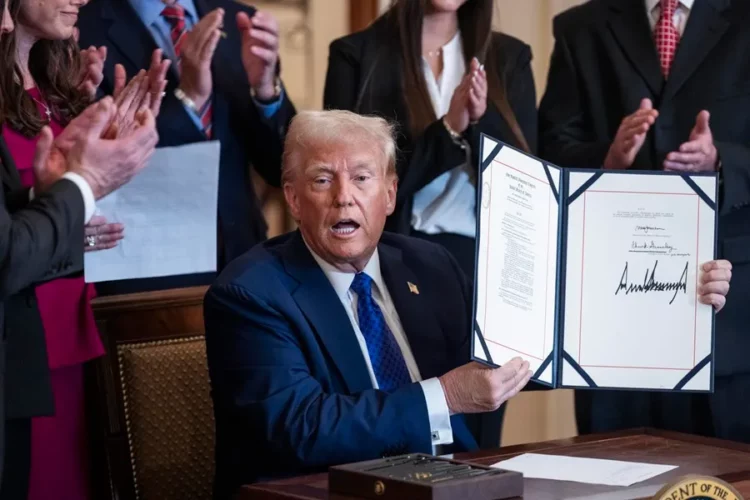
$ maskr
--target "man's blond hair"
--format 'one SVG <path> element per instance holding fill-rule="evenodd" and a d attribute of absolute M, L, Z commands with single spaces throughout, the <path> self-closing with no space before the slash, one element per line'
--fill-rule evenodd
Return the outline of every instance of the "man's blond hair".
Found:
<path fill-rule="evenodd" d="M 389 176 L 396 175 L 396 146 L 394 138 L 394 127 L 383 118 L 372 116 L 366 116 L 343 110 L 311 111 L 300 111 L 292 120 L 285 138 L 282 166 L 282 183 L 288 183 L 304 165 L 305 153 L 319 148 L 328 147 L 339 144 L 344 145 L 359 144 L 380 154 L 386 164 L 386 172 Z"/>

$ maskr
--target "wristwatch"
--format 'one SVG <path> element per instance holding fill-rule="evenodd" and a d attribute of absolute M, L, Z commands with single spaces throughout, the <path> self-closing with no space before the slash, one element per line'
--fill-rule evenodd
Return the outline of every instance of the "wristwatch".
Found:
<path fill-rule="evenodd" d="M 259 98 L 254 88 L 251 86 L 250 90 L 250 94 L 252 98 L 256 101 L 261 104 L 272 104 L 278 100 L 281 94 L 282 89 L 280 77 L 276 76 L 274 83 L 274 94 L 270 98 L 264 99 Z"/>

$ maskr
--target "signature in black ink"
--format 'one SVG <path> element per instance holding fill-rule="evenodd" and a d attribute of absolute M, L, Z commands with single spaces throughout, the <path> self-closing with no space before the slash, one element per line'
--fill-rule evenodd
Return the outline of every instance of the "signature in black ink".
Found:
<path fill-rule="evenodd" d="M 616 290 L 615 295 L 624 290 L 625 295 L 632 293 L 645 293 L 654 292 L 675 291 L 669 303 L 671 305 L 680 291 L 687 293 L 687 287 L 688 264 L 687 262 L 678 282 L 663 282 L 657 281 L 655 275 L 658 264 L 657 260 L 651 272 L 647 269 L 644 277 L 643 284 L 633 284 L 628 282 L 628 263 L 626 262 L 620 281 Z"/>
<path fill-rule="evenodd" d="M 638 225 L 634 228 L 636 232 L 642 232 L 646 234 L 648 234 L 651 232 L 656 232 L 665 231 L 665 229 L 660 227 L 644 226 Z"/>
<path fill-rule="evenodd" d="M 651 243 L 633 241 L 630 248 L 637 250 L 646 250 L 665 251 L 670 254 L 674 249 L 674 247 L 667 243 L 658 244 L 653 241 L 649 242 Z"/>

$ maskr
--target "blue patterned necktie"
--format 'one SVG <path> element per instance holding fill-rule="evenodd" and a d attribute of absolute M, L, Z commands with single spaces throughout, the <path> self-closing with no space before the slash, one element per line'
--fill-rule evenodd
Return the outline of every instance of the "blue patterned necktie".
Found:
<path fill-rule="evenodd" d="M 365 339 L 372 366 L 380 390 L 390 392 L 404 385 L 411 383 L 411 379 L 403 355 L 395 338 L 388 326 L 381 310 L 372 297 L 372 280 L 366 273 L 358 273 L 350 288 L 358 295 L 357 307 L 359 327 Z"/>

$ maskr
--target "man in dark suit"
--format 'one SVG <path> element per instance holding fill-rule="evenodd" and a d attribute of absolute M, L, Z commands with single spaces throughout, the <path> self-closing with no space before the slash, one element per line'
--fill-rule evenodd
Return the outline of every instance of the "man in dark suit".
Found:
<path fill-rule="evenodd" d="M 461 414 L 492 411 L 523 388 L 530 378 L 528 363 L 517 359 L 496 370 L 470 362 L 471 292 L 455 259 L 440 245 L 383 231 L 386 218 L 393 211 L 396 199 L 395 148 L 390 126 L 381 118 L 365 117 L 346 111 L 305 112 L 294 118 L 287 137 L 284 165 L 284 192 L 292 214 L 299 225 L 299 231 L 262 244 L 228 266 L 208 292 L 205 302 L 206 342 L 216 421 L 217 445 L 216 499 L 228 499 L 240 485 L 267 478 L 325 470 L 330 465 L 410 452 L 457 451 L 474 449 L 477 445 Z"/>
<path fill-rule="evenodd" d="M 269 185 L 279 186 L 283 139 L 288 123 L 296 111 L 280 84 L 278 59 L 278 24 L 269 14 L 245 7 L 232 0 L 179 0 L 175 2 L 158 0 L 98 0 L 80 9 L 79 23 L 81 47 L 106 46 L 105 78 L 99 89 L 106 94 L 112 94 L 117 87 L 115 65 L 120 64 L 130 76 L 148 67 L 154 50 L 159 49 L 175 63 L 170 66 L 166 91 L 157 121 L 161 147 L 176 146 L 208 140 L 221 141 L 218 207 L 218 270 L 266 237 L 266 224 L 251 181 L 250 163 Z M 213 280 L 215 273 L 99 284 L 97 288 L 101 295 L 207 284 Z"/>
<path fill-rule="evenodd" d="M 37 182 L 32 191 L 23 188 L 16 167 L 4 141 L 0 138 L 0 178 L 2 185 L 0 192 L 0 331 L 2 335 L 0 346 L 0 426 L 5 425 L 5 432 L 0 428 L 0 472 L 5 468 L 0 487 L 0 499 L 26 499 L 30 461 L 30 433 L 31 417 L 53 414 L 54 406 L 50 384 L 43 326 L 37 309 L 34 285 L 82 270 L 84 227 L 95 211 L 95 201 L 117 189 L 144 167 L 155 149 L 158 138 L 153 117 L 149 111 L 143 114 L 140 128 L 129 137 L 115 140 L 100 139 L 117 110 L 109 98 L 93 105 L 71 122 L 53 144 L 51 131 L 45 127 L 40 138 L 34 165 Z"/>
<path fill-rule="evenodd" d="M 750 2 L 739 0 L 593 0 L 559 15 L 554 22 L 555 44 L 546 91 L 540 107 L 540 149 L 542 158 L 565 167 L 607 168 L 688 172 L 718 172 L 720 179 L 719 256 L 733 263 L 733 290 L 716 322 L 715 393 L 709 397 L 684 394 L 604 393 L 578 393 L 576 399 L 579 430 L 583 433 L 646 425 L 687 432 L 712 433 L 720 437 L 750 442 L 750 399 L 746 397 L 746 388 L 750 386 L 750 309 L 746 303 L 750 288 L 750 81 L 750 30 Z"/>

